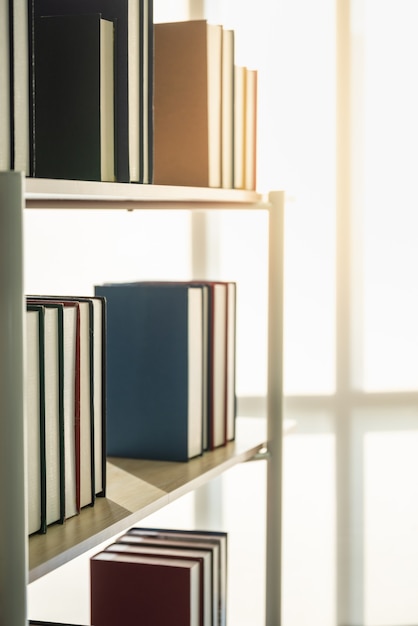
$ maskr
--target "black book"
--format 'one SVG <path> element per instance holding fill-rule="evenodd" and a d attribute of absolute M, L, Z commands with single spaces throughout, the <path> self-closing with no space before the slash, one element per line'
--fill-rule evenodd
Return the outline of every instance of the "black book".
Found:
<path fill-rule="evenodd" d="M 144 59 L 148 58 L 152 63 L 153 35 L 153 19 L 152 0 L 29 0 L 30 4 L 29 10 L 32 71 L 32 109 L 37 109 L 35 70 L 37 63 L 37 28 L 41 16 L 52 15 L 79 15 L 97 13 L 103 18 L 114 21 L 116 30 L 115 47 L 115 108 L 116 148 L 116 178 L 118 182 L 145 182 L 141 179 L 143 158 L 141 152 L 144 134 L 143 125 L 143 98 L 147 95 L 153 101 L 152 83 L 144 86 Z M 148 15 L 148 44 L 144 45 L 144 18 Z M 33 158 L 36 162 L 37 147 L 33 140 Z M 32 128 L 32 136 L 36 142 L 36 127 L 34 122 Z M 152 106 L 148 106 L 148 110 L 152 113 Z M 147 49 L 151 50 L 150 56 Z"/>
<path fill-rule="evenodd" d="M 35 94 L 36 104 L 34 113 L 35 137 L 35 149 L 34 174 L 38 177 L 105 181 L 112 181 L 115 177 L 114 152 L 113 23 L 102 19 L 98 13 L 90 15 L 48 16 L 40 18 L 37 27 L 35 78 Z"/>

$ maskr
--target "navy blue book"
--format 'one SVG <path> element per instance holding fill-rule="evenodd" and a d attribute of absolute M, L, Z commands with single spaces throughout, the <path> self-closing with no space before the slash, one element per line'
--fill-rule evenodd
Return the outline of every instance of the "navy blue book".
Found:
<path fill-rule="evenodd" d="M 179 283 L 138 283 L 107 284 L 95 287 L 95 294 L 107 298 L 107 451 L 108 456 L 184 461 L 201 454 L 203 450 L 203 324 L 203 308 L 202 287 Z"/>

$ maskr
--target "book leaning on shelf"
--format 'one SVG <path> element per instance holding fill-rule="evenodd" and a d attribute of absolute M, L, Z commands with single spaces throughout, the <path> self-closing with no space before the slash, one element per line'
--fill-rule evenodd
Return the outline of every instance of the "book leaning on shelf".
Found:
<path fill-rule="evenodd" d="M 29 533 L 44 532 L 51 523 L 61 522 L 79 513 L 84 506 L 94 505 L 96 496 L 105 496 L 106 480 L 105 439 L 106 421 L 105 331 L 106 317 L 105 301 L 97 297 L 28 296 L 26 317 L 28 406 L 27 411 L 28 435 L 28 484 Z"/>

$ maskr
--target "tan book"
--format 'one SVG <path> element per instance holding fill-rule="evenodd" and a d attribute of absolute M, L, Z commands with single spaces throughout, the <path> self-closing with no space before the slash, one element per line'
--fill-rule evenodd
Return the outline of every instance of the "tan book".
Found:
<path fill-rule="evenodd" d="M 244 162 L 245 140 L 245 100 L 246 78 L 246 67 L 239 65 L 235 65 L 234 72 L 234 187 L 238 189 L 244 189 Z"/>
<path fill-rule="evenodd" d="M 244 188 L 248 190 L 256 190 L 256 172 L 257 160 L 256 156 L 257 146 L 257 83 L 258 75 L 257 70 L 246 68 L 245 95 L 245 153 L 244 176 Z"/>
<path fill-rule="evenodd" d="M 224 28 L 223 30 L 222 53 L 222 188 L 233 188 L 234 184 L 233 148 L 234 134 L 234 77 L 235 39 L 233 30 Z"/>
<path fill-rule="evenodd" d="M 222 26 L 208 24 L 206 20 L 194 20 L 185 22 L 155 24 L 154 125 L 154 183 L 184 186 L 221 187 L 221 114 L 222 50 Z"/>

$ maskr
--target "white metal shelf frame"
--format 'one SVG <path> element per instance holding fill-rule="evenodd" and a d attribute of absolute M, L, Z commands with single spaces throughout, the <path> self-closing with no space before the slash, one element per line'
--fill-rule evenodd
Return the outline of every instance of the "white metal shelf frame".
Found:
<path fill-rule="evenodd" d="M 25 179 L 16 173 L 0 174 L 0 293 L 7 306 L 0 329 L 0 385 L 0 511 L 0 623 L 9 626 L 22 626 L 26 624 L 27 542 L 24 519 L 24 455 L 23 356 L 24 352 L 23 307 L 24 302 L 22 213 L 24 208 L 83 209 L 122 209 L 127 210 L 172 208 L 195 209 L 244 209 L 269 211 L 268 363 L 267 402 L 267 465 L 266 626 L 281 626 L 281 548 L 282 524 L 282 447 L 283 425 L 282 401 L 283 307 L 283 259 L 284 191 L 271 192 L 266 198 L 254 192 L 232 190 L 74 181 Z"/>

